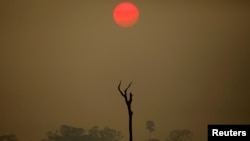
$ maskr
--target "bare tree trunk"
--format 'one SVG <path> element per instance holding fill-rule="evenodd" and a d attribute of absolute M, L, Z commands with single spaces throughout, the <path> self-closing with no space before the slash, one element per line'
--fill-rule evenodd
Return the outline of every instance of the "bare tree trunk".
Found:
<path fill-rule="evenodd" d="M 131 105 L 129 106 L 128 106 L 129 120 L 129 131 L 130 137 L 130 141 L 133 141 L 133 139 L 132 136 L 133 138 L 132 131 L 132 117 L 133 113 L 131 109 Z"/>
<path fill-rule="evenodd" d="M 129 136 L 130 134 L 129 139 L 129 141 L 133 141 L 132 126 L 132 119 L 133 111 L 131 110 L 132 98 L 133 96 L 131 92 L 130 91 L 129 97 L 128 99 L 127 91 L 130 86 L 131 86 L 132 82 L 129 84 L 127 88 L 123 91 L 122 91 L 120 87 L 121 85 L 121 80 L 118 86 L 118 89 L 121 95 L 124 97 L 126 105 L 127 105 L 128 112 L 129 118 Z"/>

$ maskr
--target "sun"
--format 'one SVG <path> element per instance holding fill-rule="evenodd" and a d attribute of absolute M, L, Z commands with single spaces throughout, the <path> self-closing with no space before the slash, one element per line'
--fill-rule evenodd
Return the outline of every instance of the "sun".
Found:
<path fill-rule="evenodd" d="M 113 15 L 114 20 L 116 23 L 117 24 L 122 27 L 130 27 L 136 24 L 138 20 L 139 16 L 139 11 L 137 7 L 133 3 L 129 2 L 123 2 L 119 4 L 114 8 Z"/>

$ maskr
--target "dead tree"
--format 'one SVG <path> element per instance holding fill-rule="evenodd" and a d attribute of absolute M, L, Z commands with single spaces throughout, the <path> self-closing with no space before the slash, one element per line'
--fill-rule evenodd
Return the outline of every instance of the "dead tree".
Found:
<path fill-rule="evenodd" d="M 132 83 L 132 82 L 129 84 L 127 88 L 123 91 L 122 91 L 120 87 L 121 85 L 121 80 L 118 86 L 118 89 L 120 93 L 124 98 L 125 102 L 127 106 L 129 118 L 129 132 L 130 138 L 129 136 L 129 141 L 133 141 L 132 128 L 132 119 L 133 111 L 131 109 L 132 98 L 133 96 L 131 92 L 130 91 L 129 96 L 128 98 L 127 91 L 131 85 Z"/>

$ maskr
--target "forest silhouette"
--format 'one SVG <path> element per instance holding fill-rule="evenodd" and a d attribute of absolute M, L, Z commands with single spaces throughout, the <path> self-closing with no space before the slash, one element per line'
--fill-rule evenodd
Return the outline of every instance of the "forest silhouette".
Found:
<path fill-rule="evenodd" d="M 105 127 L 102 129 L 98 127 L 100 126 L 94 126 L 86 131 L 84 128 L 75 127 L 68 125 L 61 125 L 59 129 L 55 131 L 51 131 L 47 132 L 46 137 L 43 138 L 39 141 L 119 141 L 124 137 L 122 133 L 120 131 L 113 129 L 109 127 Z M 129 137 L 129 141 L 133 141 L 132 126 L 132 117 L 133 113 L 132 108 L 132 100 L 133 95 L 131 91 L 128 96 L 127 90 L 131 87 L 132 82 L 124 89 L 126 90 L 121 90 L 121 80 L 118 86 L 118 90 L 121 95 L 124 99 L 128 110 Z M 165 141 L 191 141 L 192 139 L 192 134 L 190 130 L 186 129 L 175 129 L 177 130 L 172 130 L 167 137 Z M 147 120 L 145 124 L 146 130 L 150 131 L 149 132 L 148 140 L 146 141 L 160 141 L 160 140 L 151 136 L 152 132 L 155 131 L 155 125 L 153 120 Z M 19 141 L 15 134 L 11 134 L 9 135 L 0 135 L 0 141 Z"/>
<path fill-rule="evenodd" d="M 39 141 L 121 141 L 121 139 L 125 136 L 121 132 L 112 128 L 108 127 L 101 128 L 98 126 L 94 126 L 91 128 L 87 130 L 83 128 L 75 127 L 67 125 L 61 125 L 59 129 L 55 131 L 48 131 L 44 138 L 43 138 Z M 176 129 L 171 131 L 170 131 L 165 140 L 163 141 L 191 141 L 192 139 L 192 133 L 190 130 L 186 129 Z M 11 134 L 7 135 L 0 135 L 0 141 L 19 141 L 17 136 L 14 134 Z M 145 130 L 153 129 L 154 127 L 153 124 L 148 124 L 147 120 Z M 159 139 L 150 137 L 147 141 L 160 141 Z M 155 130 L 155 128 L 154 130 L 150 130 L 150 134 Z M 152 123 L 154 122 L 150 120 L 148 120 Z"/>

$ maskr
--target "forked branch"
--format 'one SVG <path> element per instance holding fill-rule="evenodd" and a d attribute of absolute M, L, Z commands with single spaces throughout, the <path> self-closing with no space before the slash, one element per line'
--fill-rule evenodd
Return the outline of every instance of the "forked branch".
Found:
<path fill-rule="evenodd" d="M 118 89 L 120 93 L 125 99 L 126 103 L 131 103 L 132 101 L 132 96 L 133 96 L 131 92 L 130 93 L 129 98 L 128 100 L 127 94 L 127 90 L 131 87 L 132 83 L 131 81 L 130 83 L 124 91 L 121 90 L 121 80 L 118 86 Z"/>

